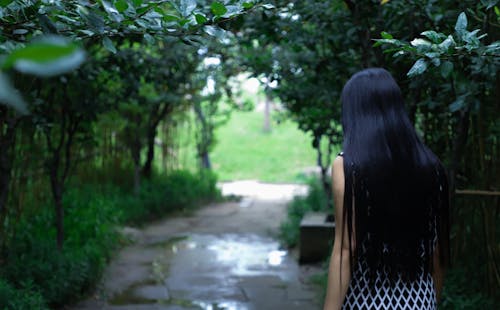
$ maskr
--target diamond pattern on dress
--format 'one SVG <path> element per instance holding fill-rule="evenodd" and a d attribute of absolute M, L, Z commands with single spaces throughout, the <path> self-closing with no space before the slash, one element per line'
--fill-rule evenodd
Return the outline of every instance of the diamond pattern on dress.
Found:
<path fill-rule="evenodd" d="M 342 309 L 347 310 L 351 309 L 356 310 L 431 310 L 437 309 L 436 295 L 433 280 L 431 274 L 423 274 L 416 280 L 411 282 L 407 282 L 400 279 L 391 284 L 388 277 L 384 277 L 383 273 L 378 273 L 377 279 L 370 285 L 366 264 L 358 263 L 350 283 Z"/>

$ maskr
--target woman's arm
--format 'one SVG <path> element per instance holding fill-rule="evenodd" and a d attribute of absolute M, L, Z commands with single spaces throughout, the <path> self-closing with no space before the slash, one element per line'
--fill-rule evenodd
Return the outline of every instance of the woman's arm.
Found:
<path fill-rule="evenodd" d="M 351 274 L 350 270 L 348 234 L 346 229 L 343 224 L 343 209 L 345 181 L 344 177 L 343 158 L 338 155 L 333 164 L 332 171 L 332 181 L 335 209 L 335 223 L 336 223 L 334 244 L 329 266 L 328 279 L 328 284 L 324 306 L 324 310 L 336 310 L 341 309 L 345 296 L 347 292 Z M 345 233 L 342 236 L 342 230 Z M 342 243 L 342 237 L 345 239 Z M 354 243 L 350 246 L 354 247 Z"/>

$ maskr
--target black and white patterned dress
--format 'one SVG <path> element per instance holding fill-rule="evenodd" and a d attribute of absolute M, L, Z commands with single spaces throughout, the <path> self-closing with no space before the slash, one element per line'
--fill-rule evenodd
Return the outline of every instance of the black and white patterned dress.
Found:
<path fill-rule="evenodd" d="M 342 309 L 371 310 L 385 309 L 396 310 L 432 310 L 437 309 L 436 294 L 432 277 L 429 273 L 423 274 L 413 282 L 406 282 L 400 279 L 391 284 L 387 276 L 379 273 L 374 283 L 370 283 L 367 271 L 366 264 L 358 262 L 357 267 L 354 271 Z"/>
<path fill-rule="evenodd" d="M 370 283 L 366 261 L 363 261 L 363 253 L 361 254 L 354 270 L 342 308 L 346 310 L 433 310 L 437 309 L 437 301 L 433 278 L 430 273 L 424 273 L 422 268 L 422 272 L 416 280 L 410 282 L 399 279 L 391 283 L 388 276 L 382 272 L 378 272 L 375 281 Z M 364 253 L 365 247 L 362 246 L 360 251 Z M 434 239 L 434 247 L 437 242 L 436 236 Z M 339 156 L 344 156 L 343 152 L 339 152 Z M 385 247 L 384 251 L 389 250 Z"/>

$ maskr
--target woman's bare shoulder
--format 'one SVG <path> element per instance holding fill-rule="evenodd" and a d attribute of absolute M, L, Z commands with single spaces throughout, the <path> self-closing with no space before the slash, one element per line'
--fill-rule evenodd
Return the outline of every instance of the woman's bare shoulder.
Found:
<path fill-rule="evenodd" d="M 343 157 L 339 155 L 334 160 L 332 166 L 332 175 L 333 187 L 334 191 L 338 192 L 339 191 L 343 192 L 344 188 L 344 161 Z"/>

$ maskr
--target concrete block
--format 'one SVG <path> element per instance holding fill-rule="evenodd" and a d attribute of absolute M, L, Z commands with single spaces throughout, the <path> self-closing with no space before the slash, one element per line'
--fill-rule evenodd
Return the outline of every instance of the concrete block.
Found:
<path fill-rule="evenodd" d="M 331 253 L 331 248 L 330 247 L 333 243 L 335 228 L 335 223 L 333 220 L 333 216 L 329 216 L 325 213 L 319 212 L 312 212 L 306 214 L 302 220 L 300 226 L 299 255 L 299 263 L 311 263 L 320 261 L 326 259 Z"/>

